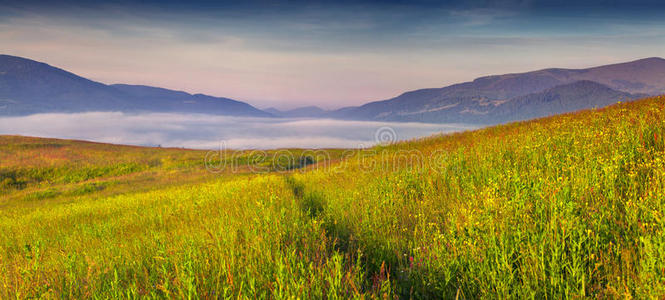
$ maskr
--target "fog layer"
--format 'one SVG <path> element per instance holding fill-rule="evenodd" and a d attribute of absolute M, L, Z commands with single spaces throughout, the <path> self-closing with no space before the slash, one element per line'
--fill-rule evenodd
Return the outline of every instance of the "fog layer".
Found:
<path fill-rule="evenodd" d="M 438 133 L 446 133 L 476 128 L 472 125 L 448 124 L 399 123 L 336 120 L 326 119 L 245 118 L 197 114 L 172 114 L 168 113 L 128 114 L 117 112 L 93 112 L 69 114 L 41 114 L 19 117 L 0 117 L 0 134 L 5 134 L 87 140 L 100 142 L 147 146 L 180 147 L 199 149 L 215 149 L 222 145 L 227 148 L 238 149 L 307 148 L 355 148 L 371 146 L 379 142 L 389 142 L 427 136 Z"/>

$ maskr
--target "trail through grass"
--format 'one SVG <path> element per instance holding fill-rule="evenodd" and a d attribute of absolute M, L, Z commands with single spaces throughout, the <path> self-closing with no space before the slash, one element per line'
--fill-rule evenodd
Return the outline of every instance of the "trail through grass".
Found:
<path fill-rule="evenodd" d="M 0 208 L 0 298 L 54 297 L 117 298 L 145 296 L 163 298 L 660 298 L 665 295 L 665 98 L 657 97 L 601 109 L 376 147 L 360 152 L 323 169 L 304 160 L 302 165 L 280 162 L 267 174 L 225 173 L 210 175 L 195 161 L 204 154 L 174 149 L 137 150 L 117 149 L 118 157 L 109 163 L 89 160 L 108 146 L 84 150 L 88 162 L 72 167 L 70 155 L 56 160 L 65 146 L 45 146 L 52 142 L 33 140 L 35 146 L 15 146 L 16 142 L 6 142 L 3 158 L 16 161 L 0 165 L 6 180 Z M 31 165 L 24 161 L 44 154 L 49 157 Z"/>

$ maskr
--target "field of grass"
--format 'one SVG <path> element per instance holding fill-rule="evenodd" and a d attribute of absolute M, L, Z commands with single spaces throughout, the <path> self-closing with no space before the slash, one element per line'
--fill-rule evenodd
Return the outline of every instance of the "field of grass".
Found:
<path fill-rule="evenodd" d="M 18 203 L 24 207 L 28 201 L 42 207 L 44 199 L 50 199 L 49 204 L 58 200 L 67 201 L 76 200 L 82 196 L 88 196 L 96 198 L 124 193 L 151 190 L 186 183 L 202 182 L 221 178 L 230 179 L 245 174 L 276 172 L 282 172 L 316 163 L 318 159 L 327 163 L 340 159 L 344 151 L 339 150 L 324 150 L 330 157 L 323 157 L 315 152 L 305 150 L 293 149 L 266 151 L 201 151 L 172 148 L 154 148 L 114 145 L 80 141 L 12 136 L 0 136 L 0 207 Z M 292 153 L 294 157 L 308 158 L 299 162 L 279 154 L 284 152 Z"/>
<path fill-rule="evenodd" d="M 657 97 L 595 110 L 376 147 L 350 153 L 340 150 L 330 151 L 330 163 L 321 164 L 321 159 L 282 161 L 273 154 L 258 160 L 247 151 L 222 154 L 221 161 L 234 161 L 237 168 L 206 169 L 204 162 L 210 154 L 202 151 L 134 147 L 22 137 L 0 137 L 0 298 L 291 298 L 665 298 L 665 97 Z M 303 157 L 304 150 L 290 150 L 294 157 Z"/>

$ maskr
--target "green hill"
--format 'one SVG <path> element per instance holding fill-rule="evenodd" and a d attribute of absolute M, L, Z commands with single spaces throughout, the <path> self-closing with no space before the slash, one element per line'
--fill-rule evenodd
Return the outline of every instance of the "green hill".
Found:
<path fill-rule="evenodd" d="M 665 296 L 665 97 L 655 97 L 605 108 L 388 145 L 355 152 L 334 152 L 328 159 L 320 152 L 293 151 L 293 160 L 287 157 L 288 150 L 268 152 L 258 159 L 250 153 L 229 152 L 214 162 L 236 160 L 242 167 L 213 174 L 204 169 L 205 152 L 171 149 L 143 148 L 11 137 L 0 138 L 0 168 L 4 184 L 0 212 L 0 297 L 89 298 L 163 297 L 186 298 L 557 298 L 661 298 Z M 69 192 L 94 181 L 129 181 L 118 189 Z M 52 188 L 57 195 L 38 194 Z M 133 181 L 140 175 L 153 181 Z"/>

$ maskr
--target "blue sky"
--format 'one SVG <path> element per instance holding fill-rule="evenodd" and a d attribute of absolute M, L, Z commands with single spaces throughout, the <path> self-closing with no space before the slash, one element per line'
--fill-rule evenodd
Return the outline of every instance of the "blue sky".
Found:
<path fill-rule="evenodd" d="M 658 1 L 367 1 L 299 1 L 284 3 L 273 1 L 242 2 L 204 1 L 185 2 L 169 1 L 120 1 L 102 2 L 66 1 L 55 4 L 44 1 L 0 1 L 0 45 L 3 53 L 37 59 L 104 83 L 146 84 L 234 98 L 262 107 L 290 108 L 303 105 L 316 105 L 333 108 L 389 98 L 408 90 L 449 85 L 485 75 L 525 71 L 549 67 L 577 68 L 665 55 L 665 4 Z"/>

